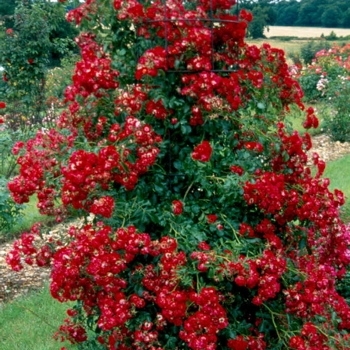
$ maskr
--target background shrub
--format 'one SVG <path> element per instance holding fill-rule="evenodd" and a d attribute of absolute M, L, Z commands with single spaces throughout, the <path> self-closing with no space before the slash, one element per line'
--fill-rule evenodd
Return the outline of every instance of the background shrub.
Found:
<path fill-rule="evenodd" d="M 23 206 L 16 203 L 12 199 L 8 189 L 7 184 L 8 180 L 4 177 L 0 175 L 0 232 L 6 236 L 6 230 L 10 230 L 16 224 L 17 224 L 22 215 Z"/>
<path fill-rule="evenodd" d="M 69 55 L 61 60 L 61 65 L 57 67 L 53 68 L 48 71 L 45 90 L 46 98 L 46 103 L 50 104 L 52 102 L 56 103 L 63 98 L 63 94 L 66 87 L 71 84 L 73 72 L 75 65 L 79 58 L 79 55 Z"/>
<path fill-rule="evenodd" d="M 338 78 L 337 82 L 330 89 L 328 93 L 328 100 L 331 104 L 333 108 L 326 116 L 324 125 L 326 133 L 330 136 L 332 140 L 336 141 L 345 142 L 350 142 L 350 109 L 349 105 L 350 87 L 350 82 L 346 76 L 343 76 Z"/>
<path fill-rule="evenodd" d="M 316 53 L 322 50 L 327 50 L 331 47 L 330 43 L 324 40 L 318 40 L 316 41 L 310 41 L 305 44 L 305 45 L 301 46 L 300 53 L 302 59 L 305 65 L 306 64 L 310 64 L 315 57 Z"/>

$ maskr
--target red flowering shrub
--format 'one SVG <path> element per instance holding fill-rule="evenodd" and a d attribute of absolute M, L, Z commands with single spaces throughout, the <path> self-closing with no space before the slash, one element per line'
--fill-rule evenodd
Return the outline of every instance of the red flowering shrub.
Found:
<path fill-rule="evenodd" d="M 85 216 L 94 215 L 94 220 L 82 227 L 73 226 L 61 238 L 40 241 L 43 229 L 35 227 L 16 242 L 6 261 L 15 269 L 20 270 L 25 262 L 52 266 L 51 294 L 56 300 L 76 302 L 56 336 L 79 344 L 80 349 L 208 349 L 345 349 L 349 349 L 350 308 L 336 290 L 335 282 L 343 276 L 350 261 L 349 232 L 339 217 L 339 208 L 345 203 L 342 193 L 328 190 L 329 181 L 321 177 L 326 164 L 315 155 L 313 159 L 315 172 L 307 165 L 311 141 L 309 134 L 301 136 L 282 122 L 291 103 L 303 110 L 301 87 L 291 77 L 282 51 L 265 44 L 260 48 L 243 42 L 249 14 L 245 11 L 236 16 L 231 10 L 235 1 L 226 0 L 185 2 L 178 0 L 144 2 L 115 0 L 112 5 L 104 0 L 88 0 L 67 16 L 86 30 L 78 39 L 83 59 L 77 63 L 72 85 L 65 92 L 67 108 L 60 117 L 58 130 L 39 133 L 33 140 L 15 148 L 21 169 L 9 186 L 16 201 L 26 201 L 30 195 L 37 193 L 41 212 L 60 216 L 74 210 Z M 307 126 L 316 126 L 317 120 L 309 109 L 305 114 Z M 63 207 L 54 203 L 57 198 Z"/>

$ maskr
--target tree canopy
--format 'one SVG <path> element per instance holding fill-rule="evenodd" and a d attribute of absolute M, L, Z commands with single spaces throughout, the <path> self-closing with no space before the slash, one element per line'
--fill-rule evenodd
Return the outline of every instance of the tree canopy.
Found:
<path fill-rule="evenodd" d="M 12 26 L 13 22 L 13 15 L 15 11 L 16 4 L 16 0 L 4 0 L 0 1 L 0 22 L 2 22 L 4 23 L 6 27 Z"/>
<path fill-rule="evenodd" d="M 250 37 L 255 38 L 263 37 L 264 29 L 270 25 L 297 26 L 309 26 L 334 28 L 350 28 L 350 10 L 348 0 L 240 0 L 238 6 L 249 10 L 253 13 L 254 17 L 252 22 L 250 23 L 248 33 Z"/>
<path fill-rule="evenodd" d="M 40 41 L 43 37 L 34 35 L 35 31 L 33 28 L 39 26 L 38 22 L 43 21 L 41 27 L 48 30 L 48 39 L 50 43 L 48 51 L 49 66 L 57 66 L 62 58 L 71 50 L 75 49 L 73 42 L 74 37 L 78 34 L 76 28 L 65 20 L 65 11 L 68 11 L 71 7 L 79 5 L 77 0 L 66 1 L 66 9 L 54 2 L 47 0 L 38 0 L 34 1 L 30 0 L 0 0 L 0 25 L 2 36 L 4 36 L 6 30 L 19 30 L 25 28 L 22 34 L 27 37 L 24 42 L 30 45 L 30 43 Z M 1 45 L 3 54 L 6 50 L 3 46 L 4 44 L 3 40 Z M 38 8 L 41 15 L 38 15 Z"/>
<path fill-rule="evenodd" d="M 306 26 L 331 27 L 337 27 L 350 28 L 350 12 L 348 0 L 284 0 L 276 2 L 269 1 L 263 0 L 265 1 L 257 1 L 265 3 L 268 2 L 276 15 L 275 25 Z"/>

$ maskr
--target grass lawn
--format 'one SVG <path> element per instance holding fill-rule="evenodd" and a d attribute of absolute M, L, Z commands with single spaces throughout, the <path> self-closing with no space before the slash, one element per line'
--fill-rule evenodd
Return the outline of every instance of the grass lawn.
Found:
<path fill-rule="evenodd" d="M 350 155 L 347 155 L 341 158 L 327 163 L 326 169 L 324 174 L 324 178 L 325 177 L 330 179 L 330 189 L 337 189 L 341 190 L 344 194 L 346 198 L 346 202 L 342 209 L 342 217 L 345 222 L 350 222 L 350 175 L 349 177 L 350 171 Z"/>
<path fill-rule="evenodd" d="M 61 304 L 52 298 L 49 293 L 48 287 L 39 292 L 32 293 L 25 297 L 3 305 L 0 304 L 0 327 L 1 331 L 0 346 L 0 350 L 57 350 L 64 346 L 70 350 L 76 349 L 76 347 L 69 344 L 55 341 L 52 337 L 66 316 L 65 311 L 67 308 L 67 304 Z"/>
<path fill-rule="evenodd" d="M 346 222 L 350 222 L 350 174 L 350 154 L 343 157 L 333 161 L 327 162 L 326 169 L 323 177 L 330 179 L 330 190 L 338 189 L 342 191 L 346 198 L 346 202 L 342 209 L 341 213 L 342 219 Z M 299 113 L 293 113 L 293 110 L 287 118 L 287 121 L 292 124 L 293 129 L 301 133 L 306 132 L 302 125 L 303 119 L 304 117 Z M 320 119 L 320 125 L 318 129 L 312 129 L 307 131 L 312 135 L 316 135 L 322 132 L 322 117 Z M 327 107 L 319 105 L 317 108 L 321 110 Z M 323 115 L 320 112 L 319 117 Z"/>
<path fill-rule="evenodd" d="M 319 120 L 319 127 L 315 129 L 314 128 L 306 130 L 303 126 L 303 124 L 306 118 L 305 112 L 301 111 L 298 107 L 294 106 L 291 106 L 290 111 L 287 115 L 286 118 L 286 122 L 290 124 L 294 130 L 298 131 L 300 134 L 304 134 L 307 131 L 310 135 L 314 136 L 318 134 L 322 133 L 322 128 L 323 116 L 324 111 L 321 112 L 321 105 L 319 104 L 316 109 L 316 113 Z M 310 107 L 306 104 L 306 108 Z"/>
<path fill-rule="evenodd" d="M 300 54 L 301 47 L 311 40 L 304 39 L 306 40 L 289 40 L 288 41 L 277 39 L 272 39 L 268 38 L 266 39 L 249 39 L 246 41 L 250 44 L 255 45 L 259 47 L 260 46 L 264 43 L 267 43 L 271 45 L 271 47 L 278 48 L 284 50 L 287 56 L 291 54 Z"/>

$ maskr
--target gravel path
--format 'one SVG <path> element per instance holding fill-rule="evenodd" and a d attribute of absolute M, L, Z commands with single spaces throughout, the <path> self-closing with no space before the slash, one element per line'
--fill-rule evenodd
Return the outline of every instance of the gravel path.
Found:
<path fill-rule="evenodd" d="M 315 152 L 319 154 L 320 158 L 326 162 L 326 163 L 333 160 L 340 158 L 346 154 L 350 154 L 350 143 L 348 142 L 342 143 L 338 141 L 334 142 L 331 141 L 328 136 L 322 134 L 317 136 L 313 137 L 312 141 L 313 145 L 312 149 L 310 150 L 310 154 Z"/>

